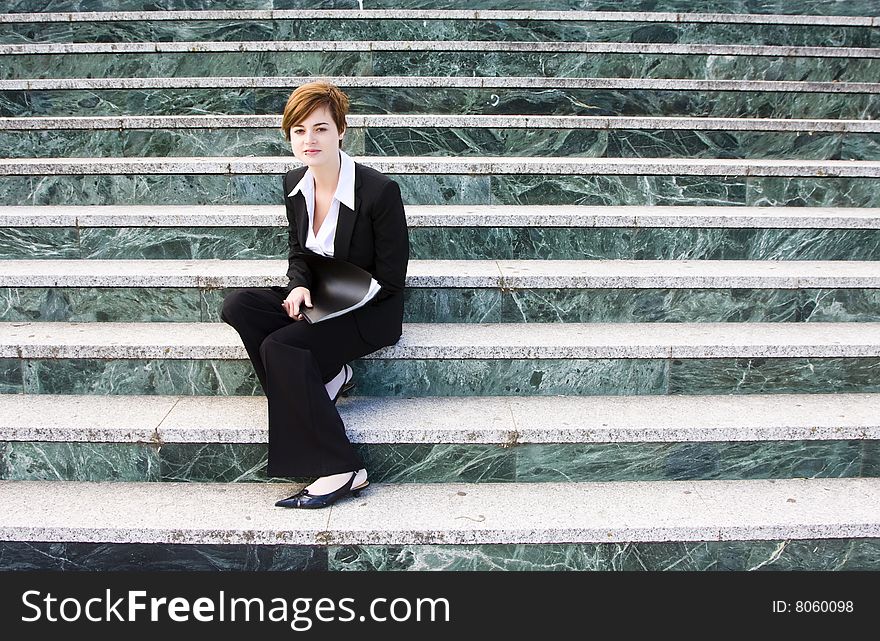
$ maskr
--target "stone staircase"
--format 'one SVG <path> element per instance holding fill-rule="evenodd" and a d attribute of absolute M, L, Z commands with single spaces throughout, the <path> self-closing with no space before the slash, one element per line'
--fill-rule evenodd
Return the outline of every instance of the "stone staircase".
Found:
<path fill-rule="evenodd" d="M 880 14 L 872 2 L 683 2 L 621 3 L 509 1 L 481 8 L 465 2 L 240 0 L 233 11 L 204 10 L 209 3 L 177 0 L 163 11 L 145 11 L 146 2 L 11 1 L 0 18 L 0 501 L 0 569 L 878 569 L 880 537 Z M 266 478 L 266 404 L 236 333 L 219 320 L 217 310 L 227 289 L 284 283 L 286 236 L 280 175 L 297 164 L 278 129 L 285 100 L 295 86 L 316 76 L 336 82 L 353 98 L 346 151 L 399 181 L 407 207 L 411 247 L 404 335 L 399 343 L 354 363 L 357 386 L 339 410 L 370 471 L 371 489 L 326 510 L 302 513 L 271 506 L 303 479 Z"/>

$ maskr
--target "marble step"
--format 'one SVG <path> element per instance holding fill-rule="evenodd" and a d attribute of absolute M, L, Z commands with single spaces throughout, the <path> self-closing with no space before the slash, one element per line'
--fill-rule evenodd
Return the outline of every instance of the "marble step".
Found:
<path fill-rule="evenodd" d="M 404 323 L 543 323 L 724 322 L 743 323 L 766 322 L 880 322 L 880 289 L 819 287 L 790 289 L 756 287 L 744 288 L 567 288 L 530 288 L 439 287 L 409 288 L 405 293 Z M 73 322 L 219 322 L 222 303 L 228 290 L 209 287 L 130 286 L 124 287 L 65 286 L 52 287 L 0 287 L 0 321 Z"/>
<path fill-rule="evenodd" d="M 548 79 L 560 76 L 613 78 L 617 77 L 732 80 L 747 78 L 766 81 L 871 82 L 877 78 L 880 61 L 874 55 L 876 48 L 837 48 L 838 56 L 820 56 L 827 48 L 766 47 L 743 45 L 744 49 L 727 49 L 738 45 L 660 45 L 637 43 L 514 43 L 483 41 L 440 41 L 435 51 L 431 45 L 399 41 L 322 42 L 313 50 L 311 42 L 258 41 L 249 43 L 120 43 L 123 54 L 111 49 L 105 53 L 100 43 L 98 53 L 46 49 L 46 53 L 22 53 L 28 49 L 7 49 L 0 72 L 1 78 L 72 78 L 99 75 L 103 77 L 292 75 L 428 76 L 444 74 L 452 67 L 471 76 L 541 76 Z M 0 45 L 6 47 L 75 47 L 77 43 L 65 45 Z M 164 49 L 186 44 L 182 51 L 152 51 L 153 47 Z M 639 48 L 663 47 L 659 51 L 638 53 Z M 592 46 L 581 52 L 565 52 L 588 44 Z M 135 46 L 148 46 L 146 52 L 136 52 Z M 489 46 L 508 50 L 492 51 Z M 611 48 L 611 52 L 594 51 Z"/>
<path fill-rule="evenodd" d="M 517 445 L 464 443 L 353 443 L 375 483 L 514 483 L 785 479 L 796 478 L 867 478 L 880 476 L 880 440 L 770 440 L 691 442 L 522 443 Z M 156 443 L 0 441 L 0 481 L 125 481 L 146 482 L 265 483 L 278 479 L 267 475 L 268 447 L 264 440 L 257 443 Z"/>
<path fill-rule="evenodd" d="M 656 288 L 668 289 L 715 288 L 795 289 L 804 288 L 880 288 L 880 261 L 501 261 L 481 260 L 459 261 L 414 261 L 409 262 L 406 284 L 407 288 L 499 288 L 503 289 Z M 172 287 L 207 289 L 286 285 L 286 260 L 263 261 L 93 260 L 14 260 L 0 262 L 0 287 L 37 288 L 69 287 L 148 288 Z"/>
<path fill-rule="evenodd" d="M 744 396 L 619 396 L 379 398 L 363 397 L 341 399 L 338 406 L 352 442 L 367 444 L 405 443 L 414 444 L 490 444 L 511 447 L 528 444 L 635 443 L 880 440 L 880 394 L 776 394 Z M 111 443 L 145 443 L 159 446 L 184 443 L 267 443 L 266 398 L 256 397 L 27 395 L 0 394 L 0 442 Z"/>
<path fill-rule="evenodd" d="M 880 178 L 880 161 L 707 159 L 655 158 L 491 157 L 365 157 L 355 156 L 355 160 L 386 174 L 496 176 L 503 175 L 618 176 L 639 175 L 721 177 L 738 176 L 820 178 Z M 226 175 L 283 174 L 302 165 L 294 157 L 176 157 L 172 159 L 156 158 L 0 158 L 0 176 L 140 175 L 149 174 Z"/>
<path fill-rule="evenodd" d="M 682 206 L 486 205 L 469 206 L 408 204 L 405 209 L 409 229 L 428 227 L 473 227 L 500 228 L 504 227 L 663 228 L 802 229 L 806 228 L 837 229 L 880 229 L 880 208 L 836 207 L 718 207 L 704 208 Z M 157 228 L 216 227 L 288 227 L 283 205 L 211 205 L 207 206 L 165 206 L 120 205 L 115 206 L 25 205 L 0 207 L 0 227 Z"/>
<path fill-rule="evenodd" d="M 410 260 L 408 272 L 404 321 L 410 323 L 729 322 L 880 322 L 880 262 L 834 261 L 435 261 Z M 185 322 L 218 322 L 225 288 L 285 285 L 286 261 L 65 260 L 62 264 L 57 261 L 12 260 L 0 262 L 0 321 Z"/>
<path fill-rule="evenodd" d="M 709 480 L 719 479 L 880 477 L 880 428 L 877 423 L 879 394 L 833 394 L 821 393 L 742 396 L 456 397 L 421 398 L 355 397 L 337 403 L 347 432 L 375 481 L 392 483 Z M 186 482 L 267 482 L 266 398 L 262 397 L 113 396 L 0 394 L 0 409 L 6 418 L 0 425 L 0 480 L 46 480 Z"/>
<path fill-rule="evenodd" d="M 874 120 L 744 118 L 680 117 L 512 115 L 382 114 L 349 114 L 346 119 L 350 133 L 361 129 L 408 128 L 479 129 L 652 130 L 724 131 L 871 133 L 880 133 L 880 123 Z M 0 118 L 0 131 L 85 130 L 120 130 L 277 129 L 282 123 L 279 115 L 175 115 L 161 116 L 86 116 L 18 117 Z"/>
<path fill-rule="evenodd" d="M 761 217 L 749 219 L 747 213 L 726 227 L 723 215 L 716 219 L 707 218 L 707 227 L 689 227 L 699 219 L 685 213 L 681 220 L 660 214 L 648 225 L 626 225 L 628 216 L 594 219 L 573 217 L 571 226 L 539 226 L 526 215 L 511 219 L 495 219 L 497 226 L 484 226 L 476 221 L 473 227 L 449 226 L 429 219 L 426 227 L 410 221 L 410 259 L 487 260 L 687 260 L 880 260 L 880 232 L 869 217 L 863 218 L 845 216 L 837 222 L 818 220 L 791 220 L 793 228 L 774 228 L 786 219 L 768 217 L 768 227 L 759 227 Z M 42 258 L 69 259 L 277 259 L 287 254 L 286 228 L 274 225 L 275 216 L 267 213 L 258 226 L 213 226 L 210 221 L 227 222 L 222 218 L 205 217 L 189 226 L 176 226 L 192 218 L 169 213 L 153 220 L 153 226 L 117 226 L 111 217 L 95 214 L 93 219 L 104 224 L 76 226 L 74 222 L 48 227 L 0 226 L 0 256 L 4 259 L 31 259 L 37 247 Z M 710 212 L 712 207 L 687 209 Z M 265 206 L 267 212 L 276 211 L 277 206 Z M 669 227 L 663 227 L 664 218 L 669 219 Z M 418 206 L 407 206 L 408 213 Z M 774 209 L 763 208 L 769 215 Z"/>
<path fill-rule="evenodd" d="M 535 501 L 535 487 L 530 484 L 447 484 L 377 485 L 366 490 L 360 499 L 349 499 L 326 510 L 291 513 L 273 507 L 274 501 L 289 495 L 292 487 L 279 484 L 106 483 L 9 481 L 0 483 L 0 539 L 7 541 L 210 544 L 289 545 L 319 546 L 346 545 L 526 544 L 803 539 L 855 539 L 880 537 L 880 517 L 875 507 L 880 499 L 880 479 L 815 479 L 622 483 L 558 483 L 542 486 L 541 501 Z"/>
<path fill-rule="evenodd" d="M 557 322 L 493 324 L 407 324 L 402 342 L 353 363 L 357 384 L 354 396 L 409 397 L 466 396 L 630 395 L 878 392 L 878 323 L 829 322 L 815 323 L 687 323 L 561 324 Z M 20 322 L 0 324 L 0 393 L 111 395 L 115 394 L 241 396 L 262 394 L 236 332 L 222 323 L 73 323 Z M 216 318 L 218 304 L 211 304 L 210 316 Z"/>
<path fill-rule="evenodd" d="M 556 157 L 655 157 L 705 159 L 721 158 L 831 160 L 880 160 L 880 133 L 751 132 L 650 130 L 468 129 L 436 128 L 426 129 L 394 128 L 350 131 L 346 138 L 346 150 L 350 155 L 380 157 L 396 156 L 463 157 L 499 156 Z M 51 146 L 47 146 L 45 132 L 27 131 L 0 131 L 0 142 L 7 151 L 6 158 L 73 157 L 176 157 L 203 154 L 248 156 L 281 156 L 289 153 L 290 146 L 278 129 L 220 130 L 198 130 L 116 131 L 101 130 L 79 131 L 55 131 Z"/>
<path fill-rule="evenodd" d="M 406 115 L 386 117 L 350 117 L 346 146 L 348 154 L 366 156 L 550 156 L 714 158 L 880 160 L 880 121 L 822 120 L 667 118 L 544 117 L 530 116 L 471 117 Z M 218 118 L 220 128 L 212 128 L 213 117 L 134 117 L 0 119 L 0 143 L 7 149 L 6 157 L 87 156 L 187 156 L 206 154 L 249 156 L 283 155 L 289 152 L 289 144 L 280 133 L 277 116 L 229 116 Z M 45 145 L 46 130 L 55 131 L 52 146 Z"/>
<path fill-rule="evenodd" d="M 669 204 L 703 206 L 737 205 L 880 206 L 880 194 L 869 178 L 880 177 L 880 161 L 684 159 L 680 158 L 462 157 L 358 157 L 354 159 L 397 178 L 406 202 L 414 204 L 568 204 L 574 199 L 579 204 Z M 292 156 L 267 157 L 76 158 L 0 159 L 0 174 L 3 187 L 0 204 L 53 204 L 61 201 L 71 205 L 130 203 L 149 204 L 210 204 L 220 200 L 230 204 L 275 204 L 281 199 L 279 174 L 300 165 Z"/>
<path fill-rule="evenodd" d="M 651 164 L 652 159 L 506 158 L 486 163 L 484 158 L 461 158 L 448 161 L 442 158 L 420 157 L 416 163 L 403 165 L 398 158 L 371 157 L 364 163 L 392 174 L 402 190 L 403 200 L 410 205 L 567 205 L 608 206 L 771 207 L 783 206 L 880 208 L 880 193 L 873 178 L 879 161 L 793 161 L 765 160 L 743 161 L 667 159 Z M 98 165 L 78 159 L 0 159 L 0 206 L 67 204 L 76 206 L 119 205 L 275 205 L 283 201 L 280 173 L 298 166 L 291 156 L 265 159 L 242 157 L 224 162 L 222 158 L 145 160 L 136 158 L 97 159 Z M 655 255 L 609 255 L 604 248 L 597 254 L 575 253 L 567 258 L 665 258 L 668 252 Z M 694 245 L 685 242 L 682 253 L 670 253 L 673 258 L 693 257 Z M 837 259 L 846 257 L 835 254 L 808 254 L 811 259 Z M 503 245 L 500 254 L 489 254 L 487 258 L 507 256 Z M 424 256 L 436 258 L 459 257 L 447 254 Z M 153 173 L 142 173 L 151 161 Z M 726 253 L 704 257 L 726 259 Z M 443 173 L 416 172 L 430 168 Z M 538 173 L 545 168 L 561 173 Z M 769 257 L 747 254 L 747 259 Z M 157 258 L 179 255 L 152 254 Z M 455 235 L 449 230 L 444 230 L 442 236 Z M 510 258 L 530 258 L 515 253 Z M 500 169 L 517 173 L 501 174 Z"/>
<path fill-rule="evenodd" d="M 0 56 L 104 54 L 136 54 L 286 52 L 417 52 L 502 52 L 563 54 L 568 53 L 588 54 L 595 56 L 602 54 L 715 56 L 724 57 L 737 56 L 787 58 L 819 58 L 874 59 L 880 58 L 880 48 L 869 47 L 795 46 L 725 44 L 696 44 L 562 41 L 533 41 L 529 42 L 502 40 L 312 40 L 303 41 L 290 40 L 246 41 L 109 42 L 77 43 L 0 44 Z"/>
<path fill-rule="evenodd" d="M 494 115 L 397 114 L 351 114 L 346 117 L 349 133 L 362 129 L 476 129 L 641 130 L 659 131 L 668 130 L 742 132 L 856 133 L 880 133 L 880 121 L 860 119 L 806 119 L 612 116 Z M 0 118 L 0 131 L 35 131 L 110 130 L 117 131 L 140 130 L 212 130 L 233 129 L 278 129 L 281 125 L 281 115 L 154 115 L 150 116 L 68 116 Z"/>
<path fill-rule="evenodd" d="M 492 21 L 607 22 L 620 23 L 719 24 L 733 24 L 880 27 L 880 20 L 869 15 L 813 15 L 745 13 L 716 13 L 647 11 L 539 10 L 429 9 L 420 8 L 370 9 L 317 9 L 299 8 L 294 10 L 274 9 L 196 10 L 165 10 L 135 11 L 98 10 L 65 12 L 61 11 L 34 13 L 0 13 L 0 24 L 32 23 L 63 23 L 173 21 L 252 21 L 349 20 L 362 22 L 362 28 L 377 20 L 397 21 L 412 20 Z"/>
<path fill-rule="evenodd" d="M 571 41 L 650 42 L 814 46 L 865 47 L 877 44 L 877 28 L 872 17 L 735 14 L 698 14 L 603 11 L 566 11 L 382 10 L 304 10 L 97 12 L 17 14 L 0 14 L 0 43 L 17 44 L 44 42 L 100 42 L 111 38 L 118 41 L 135 42 L 199 40 L 204 41 L 255 40 L 420 40 L 486 40 L 539 41 L 556 40 Z"/>
<path fill-rule="evenodd" d="M 383 397 L 494 396 L 526 395 L 540 397 L 577 394 L 583 396 L 610 395 L 780 394 L 880 393 L 876 374 L 880 361 L 877 357 L 757 357 L 753 358 L 673 359 L 541 359 L 454 359 L 366 360 L 353 362 L 357 384 L 351 395 Z M 91 397 L 122 394 L 155 395 L 253 396 L 263 394 L 250 363 L 244 360 L 211 359 L 181 360 L 160 358 L 124 359 L 83 358 L 71 359 L 37 358 L 23 359 L 0 359 L 0 394 L 78 394 Z M 791 461 L 802 461 L 797 453 Z"/>
<path fill-rule="evenodd" d="M 597 323 L 530 324 L 426 324 L 406 324 L 400 342 L 365 356 L 365 360 L 446 359 L 532 359 L 659 359 L 880 357 L 880 323 L 641 323 L 619 324 Z M 246 353 L 235 330 L 221 323 L 50 323 L 14 322 L 0 324 L 0 358 L 13 359 L 247 359 Z"/>
<path fill-rule="evenodd" d="M 744 160 L 672 158 L 475 157 L 354 157 L 358 161 L 396 177 L 406 202 L 413 204 L 535 204 L 636 205 L 645 204 L 709 206 L 755 205 L 842 206 L 880 207 L 880 194 L 869 178 L 880 177 L 880 161 L 792 160 Z M 159 204 L 274 204 L 281 200 L 279 175 L 300 165 L 291 155 L 270 157 L 76 158 L 0 159 L 0 205 L 47 204 L 91 205 L 124 203 Z"/>
<path fill-rule="evenodd" d="M 16 483 L 3 487 L 3 532 L 14 532 L 17 538 L 0 543 L 3 570 L 245 570 L 249 571 L 438 570 L 734 570 L 876 570 L 878 556 L 871 507 L 873 479 L 798 479 L 789 481 L 614 483 L 554 483 L 541 486 L 553 500 L 534 502 L 534 486 L 505 484 L 373 485 L 358 499 L 348 499 L 325 511 L 291 513 L 269 506 L 294 488 L 273 484 L 164 484 L 157 493 L 147 483 Z M 62 491 L 58 509 L 47 494 Z M 26 506 L 14 522 L 11 508 Z M 117 506 L 129 506 L 120 520 Z M 539 505 L 524 512 L 519 504 Z"/>
<path fill-rule="evenodd" d="M 880 94 L 880 82 L 811 81 L 744 79 L 698 79 L 619 77 L 583 77 L 567 76 L 547 77 L 522 75 L 517 76 L 343 75 L 322 74 L 320 77 L 344 89 L 497 89 L 584 90 L 621 90 L 778 93 Z M 296 86 L 316 79 L 312 76 L 264 76 L 249 74 L 242 76 L 106 77 L 36 78 L 0 79 L 0 91 L 73 90 L 204 89 L 230 88 L 235 89 L 281 89 L 289 91 Z"/>
<path fill-rule="evenodd" d="M 834 160 L 880 160 L 880 134 L 789 132 L 738 132 L 598 130 L 453 129 L 441 128 L 422 130 L 397 128 L 393 129 L 350 131 L 346 139 L 346 150 L 351 155 L 380 157 L 408 155 L 474 157 L 486 156 L 569 157 L 656 157 L 706 159 L 719 158 Z M 47 146 L 45 132 L 26 131 L 20 132 L 0 131 L 0 142 L 7 151 L 6 158 L 71 157 L 93 156 L 116 157 L 175 157 L 202 154 L 249 156 L 280 156 L 290 152 L 290 146 L 277 129 L 252 129 L 243 131 L 230 130 L 88 131 L 56 131 L 51 146 Z"/>
<path fill-rule="evenodd" d="M 349 76 L 330 78 L 347 91 L 356 111 L 373 112 L 473 114 L 608 115 L 754 117 L 757 113 L 766 118 L 880 119 L 880 100 L 876 83 L 667 80 L 620 78 L 476 78 L 472 77 L 388 78 L 377 76 Z M 241 77 L 201 78 L 115 78 L 40 80 L 0 80 L 0 116 L 51 116 L 59 114 L 108 115 L 213 114 L 280 114 L 292 89 L 312 77 L 254 77 L 250 74 Z"/>
<path fill-rule="evenodd" d="M 872 0 L 854 0 L 844 3 L 830 3 L 826 0 L 805 0 L 794 6 L 786 0 L 767 0 L 759 4 L 746 4 L 739 0 L 660 0 L 652 4 L 652 10 L 648 15 L 668 13 L 674 15 L 676 20 L 689 21 L 691 15 L 709 14 L 718 15 L 717 20 L 742 21 L 776 21 L 779 14 L 802 16 L 804 21 L 822 21 L 825 16 L 866 20 L 865 16 L 878 16 L 877 8 Z M 421 0 L 367 0 L 364 6 L 351 0 L 330 0 L 322 3 L 322 10 L 331 9 L 352 11 L 392 9 L 396 11 L 433 9 L 474 11 L 479 10 L 481 14 L 499 10 L 513 10 L 529 16 L 536 13 L 533 0 L 507 0 L 503 2 L 474 2 L 470 0 L 448 0 L 426 3 Z M 78 0 L 58 0 L 51 6 L 54 13 L 62 12 L 87 18 L 94 12 L 148 11 L 152 14 L 155 4 L 142 0 L 125 0 L 111 3 L 99 0 L 84 7 Z M 594 11 L 600 3 L 580 3 L 579 9 L 572 9 L 572 3 L 566 0 L 548 0 L 542 3 L 541 11 L 558 11 L 580 16 L 580 11 Z M 45 9 L 44 4 L 37 0 L 11 0 L 3 6 L 9 13 L 31 13 Z M 184 0 L 164 4 L 165 11 L 214 9 L 208 0 Z M 626 21 L 628 15 L 645 13 L 642 2 L 627 0 L 616 4 L 612 15 L 620 13 Z M 276 0 L 271 8 L 275 12 L 294 9 L 297 16 L 301 10 L 315 10 L 299 0 Z M 265 0 L 238 0 L 235 11 L 269 9 Z"/>
<path fill-rule="evenodd" d="M 880 217 L 876 208 L 828 207 L 721 207 L 541 205 L 407 205 L 411 259 L 523 259 L 546 260 L 596 259 L 797 260 L 880 260 Z M 275 259 L 287 255 L 286 216 L 281 205 L 213 205 L 206 206 L 148 205 L 92 206 L 57 205 L 0 207 L 0 259 L 31 259 L 37 247 L 42 258 L 89 259 Z M 266 188 L 276 193 L 278 184 L 267 184 Z"/>

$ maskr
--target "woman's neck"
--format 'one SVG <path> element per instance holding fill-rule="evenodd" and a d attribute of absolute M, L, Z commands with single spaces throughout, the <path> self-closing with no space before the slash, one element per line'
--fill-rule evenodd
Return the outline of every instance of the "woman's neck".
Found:
<path fill-rule="evenodd" d="M 335 191 L 338 184 L 339 175 L 341 167 L 341 159 L 338 153 L 336 155 L 336 162 L 332 164 L 323 165 L 319 167 L 312 167 L 311 171 L 314 176 L 316 191 Z"/>

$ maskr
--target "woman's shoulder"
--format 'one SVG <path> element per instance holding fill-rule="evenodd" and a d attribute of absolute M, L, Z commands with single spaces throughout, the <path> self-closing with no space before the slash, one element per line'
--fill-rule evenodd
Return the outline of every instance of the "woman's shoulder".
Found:
<path fill-rule="evenodd" d="M 363 186 L 369 186 L 374 188 L 383 187 L 389 183 L 394 182 L 392 178 L 377 170 L 360 163 L 355 162 L 356 182 L 358 178 Z"/>
<path fill-rule="evenodd" d="M 307 169 L 307 166 L 301 166 L 287 171 L 282 180 L 285 196 L 297 185 L 304 175 Z"/>
<path fill-rule="evenodd" d="M 297 167 L 293 169 L 288 170 L 284 176 L 284 181 L 286 182 L 289 180 L 296 179 L 294 180 L 298 181 L 303 177 L 308 168 L 304 164 L 303 166 Z"/>

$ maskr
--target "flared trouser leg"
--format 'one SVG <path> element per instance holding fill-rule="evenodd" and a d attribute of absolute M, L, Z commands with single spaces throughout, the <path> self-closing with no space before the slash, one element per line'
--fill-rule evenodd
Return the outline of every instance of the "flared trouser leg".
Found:
<path fill-rule="evenodd" d="M 220 316 L 222 320 L 233 327 L 239 334 L 265 394 L 267 390 L 266 372 L 260 353 L 260 347 L 264 339 L 275 331 L 298 321 L 293 321 L 280 306 L 286 297 L 284 293 L 267 288 L 252 288 L 233 291 L 224 298 Z"/>
<path fill-rule="evenodd" d="M 370 353 L 378 349 L 362 340 L 351 313 L 315 324 L 290 319 L 280 306 L 285 294 L 269 289 L 248 289 L 231 293 L 224 302 L 221 317 L 239 332 L 268 400 L 269 420 L 269 451 L 268 472 L 269 476 L 321 476 L 355 470 L 365 466 L 347 437 L 342 420 L 324 385 L 336 375 L 345 363 Z"/>

